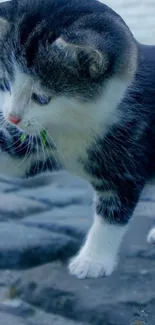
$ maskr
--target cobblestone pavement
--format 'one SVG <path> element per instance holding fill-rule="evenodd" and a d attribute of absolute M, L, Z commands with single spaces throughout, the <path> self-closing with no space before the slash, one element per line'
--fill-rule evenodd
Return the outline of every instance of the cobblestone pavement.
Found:
<path fill-rule="evenodd" d="M 146 243 L 146 236 L 155 221 L 155 188 L 152 184 L 146 188 L 136 209 L 129 231 L 124 240 L 120 256 L 120 262 L 117 269 L 111 277 L 94 280 L 86 280 L 80 281 L 69 275 L 67 269 L 66 262 L 78 249 L 92 221 L 92 189 L 87 183 L 64 172 L 60 172 L 37 177 L 33 180 L 21 181 L 14 179 L 8 179 L 0 174 L 0 317 L 0 325 L 68 325 L 84 324 L 103 325 L 155 325 L 155 319 L 155 247 Z M 155 43 L 155 2 L 150 0 L 107 0 L 106 3 L 110 5 L 123 16 L 138 40 L 147 43 Z"/>
<path fill-rule="evenodd" d="M 60 172 L 37 177 L 33 180 L 21 181 L 11 180 L 1 176 L 0 181 L 0 286 L 0 324 L 9 325 L 13 322 L 20 325 L 77 324 L 134 325 L 138 324 L 147 325 L 155 325 L 155 319 L 154 307 L 155 301 L 155 247 L 146 243 L 146 236 L 155 219 L 155 201 L 154 184 L 146 188 L 138 205 L 128 233 L 123 243 L 118 268 L 111 277 L 95 280 L 78 280 L 68 274 L 66 262 L 77 251 L 92 220 L 92 209 L 91 205 L 93 192 L 91 187 L 87 183 L 64 172 Z"/>

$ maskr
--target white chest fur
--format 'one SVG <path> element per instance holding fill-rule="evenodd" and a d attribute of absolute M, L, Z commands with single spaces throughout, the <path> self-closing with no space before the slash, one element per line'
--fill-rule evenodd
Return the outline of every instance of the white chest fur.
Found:
<path fill-rule="evenodd" d="M 86 177 L 82 163 L 81 164 L 80 159 L 86 160 L 87 158 L 87 150 L 91 145 L 93 141 L 93 140 L 89 135 L 85 133 L 75 132 L 67 131 L 69 132 L 64 132 L 61 130 L 51 130 L 54 132 L 50 132 L 51 137 L 57 149 L 56 150 L 56 154 L 60 160 L 64 167 L 64 168 L 73 173 L 79 176 L 86 178 Z"/>

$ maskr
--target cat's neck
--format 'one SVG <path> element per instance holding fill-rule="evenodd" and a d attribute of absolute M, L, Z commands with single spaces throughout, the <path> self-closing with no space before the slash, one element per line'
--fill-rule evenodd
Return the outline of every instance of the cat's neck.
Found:
<path fill-rule="evenodd" d="M 55 123 L 51 120 L 48 125 L 48 132 L 50 136 L 55 138 L 55 141 L 60 138 L 71 138 L 73 142 L 76 138 L 85 139 L 91 139 L 92 137 L 101 136 L 103 137 L 108 131 L 110 126 L 111 126 L 118 122 L 120 118 L 120 112 L 117 108 L 122 100 L 125 94 L 127 88 L 129 84 L 129 80 L 122 77 L 122 80 L 120 76 L 114 78 L 108 82 L 104 88 L 101 96 L 96 101 L 92 102 L 86 102 L 82 103 L 74 102 L 73 109 L 69 108 L 69 114 L 63 113 L 59 116 L 59 120 L 58 123 Z"/>

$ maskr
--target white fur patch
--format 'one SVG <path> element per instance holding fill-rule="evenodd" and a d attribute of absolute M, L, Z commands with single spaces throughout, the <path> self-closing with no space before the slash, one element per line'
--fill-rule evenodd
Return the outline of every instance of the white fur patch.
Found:
<path fill-rule="evenodd" d="M 148 235 L 147 239 L 148 243 L 155 244 L 155 227 L 151 229 Z"/>
<path fill-rule="evenodd" d="M 119 226 L 111 225 L 107 223 L 101 218 L 99 216 L 95 216 L 94 222 L 88 234 L 86 241 L 84 245 L 76 257 L 71 260 L 69 266 L 69 270 L 71 274 L 76 276 L 81 279 L 88 277 L 95 278 L 102 276 L 106 276 L 110 275 L 113 271 L 117 263 L 117 256 L 120 245 L 123 237 L 127 230 L 127 226 Z"/>
<path fill-rule="evenodd" d="M 11 85 L 11 91 L 9 92 L 4 92 L 3 113 L 6 120 L 7 122 L 8 120 L 8 116 L 11 115 L 16 117 L 17 116 L 21 118 L 22 120 L 24 113 L 24 111 L 27 110 L 27 115 L 28 113 L 28 108 L 31 95 L 32 83 L 32 81 L 30 77 L 26 75 L 22 72 L 21 71 L 15 63 L 15 78 Z"/>
<path fill-rule="evenodd" d="M 87 159 L 87 148 L 94 144 L 95 146 L 95 136 L 102 134 L 102 138 L 105 135 L 109 128 L 109 126 L 116 122 L 119 118 L 117 115 L 117 111 L 116 107 L 122 98 L 129 82 L 128 80 L 121 80 L 118 78 L 114 78 L 108 82 L 101 97 L 96 102 L 84 103 L 79 102 L 75 99 L 71 99 L 66 97 L 58 97 L 52 100 L 50 104 L 46 106 L 46 114 L 42 107 L 40 111 L 39 107 L 32 108 L 34 113 L 37 117 L 37 121 L 47 129 L 50 136 L 58 150 L 57 153 L 64 166 L 64 168 L 88 180 L 88 176 L 83 170 L 79 158 Z"/>

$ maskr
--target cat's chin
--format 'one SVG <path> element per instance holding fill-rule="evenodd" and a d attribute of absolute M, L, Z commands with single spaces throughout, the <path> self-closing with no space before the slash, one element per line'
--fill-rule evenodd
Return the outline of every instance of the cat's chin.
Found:
<path fill-rule="evenodd" d="M 34 125 L 29 123 L 25 125 L 25 123 L 20 122 L 17 126 L 21 131 L 27 135 L 32 136 L 38 136 L 40 133 L 42 129 L 37 127 Z"/>

